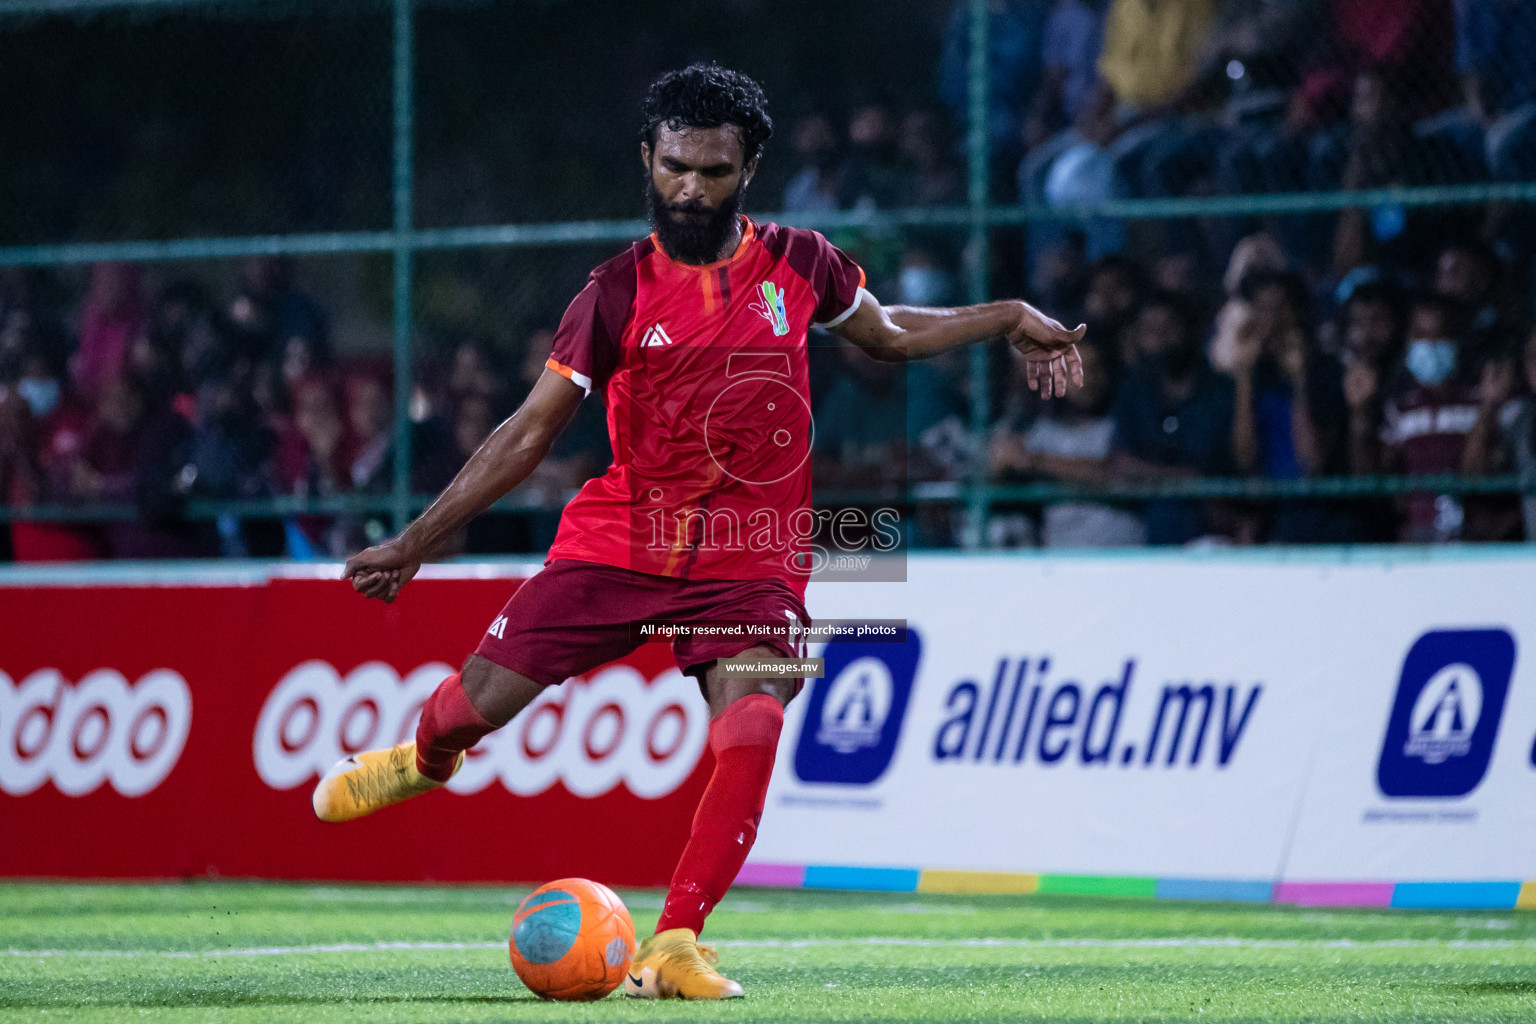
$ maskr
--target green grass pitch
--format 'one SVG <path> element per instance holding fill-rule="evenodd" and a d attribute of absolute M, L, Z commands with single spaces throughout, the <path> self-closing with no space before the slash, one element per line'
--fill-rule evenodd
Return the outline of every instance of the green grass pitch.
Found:
<path fill-rule="evenodd" d="M 202 883 L 182 885 L 0 884 L 0 1020 L 137 1022 L 748 1021 L 1536 1021 L 1536 915 L 1522 912 L 1420 912 L 1319 910 L 1070 897 L 953 896 L 739 890 L 712 917 L 706 938 L 718 942 L 723 970 L 746 986 L 747 999 L 727 1004 L 635 1003 L 616 995 L 595 1004 L 549 1004 L 534 999 L 511 972 L 504 943 L 512 909 L 527 890 Z M 642 934 L 653 925 L 660 906 L 659 892 L 623 892 Z"/>

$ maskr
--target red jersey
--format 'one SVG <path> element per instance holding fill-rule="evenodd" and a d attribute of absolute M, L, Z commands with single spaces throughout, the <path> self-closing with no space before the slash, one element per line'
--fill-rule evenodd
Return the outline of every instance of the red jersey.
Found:
<path fill-rule="evenodd" d="M 670 577 L 721 579 L 780 578 L 802 593 L 810 568 L 807 539 L 817 532 L 810 501 L 812 420 L 809 399 L 808 329 L 839 324 L 855 311 L 864 271 L 817 232 L 743 220 L 741 242 L 730 258 L 700 267 L 670 260 L 654 234 L 596 269 L 563 316 L 547 366 L 586 388 L 603 392 L 614 460 L 604 475 L 588 481 L 566 508 L 547 559 L 574 558 Z"/>
<path fill-rule="evenodd" d="M 1453 383 L 1437 388 L 1430 388 L 1413 383 L 1389 400 L 1383 410 L 1382 443 L 1400 450 L 1403 471 L 1411 476 L 1460 472 L 1467 439 L 1478 419 L 1479 406 L 1469 386 Z M 1414 492 L 1408 496 L 1408 528 L 1411 539 L 1433 534 L 1437 519 L 1437 495 Z"/>

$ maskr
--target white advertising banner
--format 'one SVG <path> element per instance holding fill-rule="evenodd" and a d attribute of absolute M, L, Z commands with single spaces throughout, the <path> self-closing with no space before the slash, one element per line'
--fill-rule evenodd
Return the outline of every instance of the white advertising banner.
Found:
<path fill-rule="evenodd" d="M 826 674 L 790 705 L 754 864 L 823 865 L 1229 880 L 1504 880 L 1536 877 L 1536 679 L 1521 646 L 1536 637 L 1536 556 L 1522 548 L 1495 553 L 1352 552 L 912 557 L 905 582 L 813 584 L 806 602 L 816 620 L 906 619 L 908 639 L 843 638 L 825 644 Z"/>

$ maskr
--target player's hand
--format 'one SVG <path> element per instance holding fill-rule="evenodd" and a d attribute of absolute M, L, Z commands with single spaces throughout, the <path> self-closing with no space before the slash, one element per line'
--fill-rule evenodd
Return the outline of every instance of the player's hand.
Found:
<path fill-rule="evenodd" d="M 391 603 L 404 585 L 411 580 L 420 568 L 420 558 L 400 545 L 396 539 L 366 549 L 347 560 L 342 577 L 350 581 L 356 591 L 368 597 Z"/>
<path fill-rule="evenodd" d="M 1082 363 L 1076 345 L 1086 334 L 1086 324 L 1069 331 L 1058 321 L 1021 301 L 1019 324 L 1006 335 L 1009 342 L 1026 360 L 1026 381 L 1031 390 L 1037 391 L 1042 399 L 1065 395 L 1068 385 L 1079 387 L 1083 384 Z"/>

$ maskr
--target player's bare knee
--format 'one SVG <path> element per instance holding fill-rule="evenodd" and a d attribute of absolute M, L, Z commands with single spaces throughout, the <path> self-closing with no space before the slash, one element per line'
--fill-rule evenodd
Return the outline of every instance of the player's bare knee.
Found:
<path fill-rule="evenodd" d="M 498 726 L 505 724 L 533 700 L 543 688 L 540 684 L 512 670 L 496 664 L 479 655 L 472 654 L 466 660 L 460 674 L 461 685 L 470 701 L 486 720 Z"/>
<path fill-rule="evenodd" d="M 756 694 L 763 694 L 773 697 L 782 706 L 787 706 L 798 690 L 801 682 L 796 678 L 771 678 L 735 676 L 726 673 L 717 660 L 704 673 L 704 690 L 712 718 L 716 717 L 737 701 Z M 752 657 L 766 662 L 785 660 L 779 652 L 765 647 L 758 647 L 742 653 L 739 657 Z"/>

